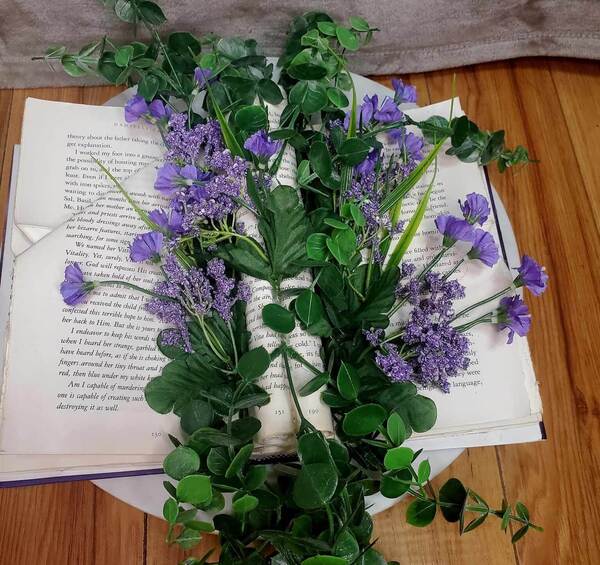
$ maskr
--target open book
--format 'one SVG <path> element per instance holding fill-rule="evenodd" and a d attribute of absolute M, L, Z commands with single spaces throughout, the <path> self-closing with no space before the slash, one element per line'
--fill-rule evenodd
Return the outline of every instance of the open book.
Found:
<path fill-rule="evenodd" d="M 15 159 L 0 288 L 0 327 L 4 352 L 0 404 L 0 484 L 160 472 L 163 456 L 171 450 L 168 434 L 180 435 L 178 418 L 154 413 L 145 403 L 142 389 L 166 361 L 154 346 L 161 324 L 144 310 L 144 298 L 115 287 L 95 292 L 85 304 L 74 309 L 65 306 L 58 291 L 66 263 L 78 261 L 93 278 L 119 279 L 150 287 L 160 275 L 149 266 L 130 263 L 127 248 L 133 236 L 145 227 L 90 159 L 93 154 L 105 163 L 140 205 L 148 210 L 165 203 L 154 189 L 155 167 L 164 150 L 159 134 L 150 125 L 124 123 L 122 109 L 51 102 L 27 99 L 20 156 Z M 412 436 L 409 443 L 429 450 L 528 441 L 542 438 L 541 405 L 526 339 L 516 337 L 511 347 L 494 328 L 479 326 L 470 333 L 475 352 L 469 372 L 453 381 L 451 395 L 424 390 L 438 405 L 438 424 L 429 432 Z M 443 156 L 439 160 L 432 206 L 413 244 L 410 259 L 422 264 L 434 253 L 433 217 L 444 211 L 458 213 L 458 200 L 475 191 L 495 200 L 481 168 Z M 292 452 L 297 420 L 281 367 L 275 364 L 259 381 L 271 395 L 271 402 L 255 411 L 262 424 L 257 456 Z M 511 276 L 505 263 L 491 270 L 470 264 L 457 272 L 471 303 L 504 287 Z M 260 306 L 273 300 L 263 281 L 249 280 L 254 295 L 247 309 L 248 325 L 253 334 L 252 346 L 274 347 L 273 337 L 260 321 Z M 329 412 L 317 393 L 304 398 L 304 411 L 325 434 L 334 434 Z M 318 366 L 320 341 L 298 329 L 290 338 Z M 416 119 L 448 114 L 449 102 L 407 112 Z M 277 180 L 292 185 L 296 178 L 294 156 L 289 152 Z M 413 190 L 403 208 L 410 215 L 426 184 Z M 300 386 L 311 376 L 297 363 L 292 370 L 295 383 Z M 288 282 L 291 287 L 310 285 L 309 273 Z M 503 241 L 496 220 L 492 217 L 485 227 Z M 242 218 L 249 233 L 253 231 L 252 216 Z M 271 119 L 276 120 L 278 108 L 270 108 Z"/>

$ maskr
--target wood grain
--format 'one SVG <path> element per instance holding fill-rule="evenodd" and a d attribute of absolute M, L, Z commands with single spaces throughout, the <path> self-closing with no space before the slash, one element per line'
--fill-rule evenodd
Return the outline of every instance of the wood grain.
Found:
<path fill-rule="evenodd" d="M 552 279 L 548 292 L 540 299 L 527 298 L 535 320 L 530 338 L 533 360 L 539 378 L 549 439 L 544 443 L 469 450 L 435 480 L 437 486 L 454 475 L 495 504 L 503 498 L 526 501 L 534 517 L 545 527 L 544 533 L 531 533 L 514 548 L 491 520 L 475 532 L 459 538 L 455 527 L 440 520 L 423 530 L 406 527 L 403 503 L 376 517 L 377 544 L 388 560 L 419 564 L 489 563 L 501 565 L 596 564 L 600 553 L 600 385 L 600 350 L 595 343 L 600 330 L 600 65 L 583 61 L 526 59 L 404 77 L 418 86 L 420 103 L 435 102 L 450 96 L 453 73 L 464 110 L 480 125 L 488 129 L 506 129 L 509 144 L 523 143 L 541 163 L 500 175 L 492 169 L 491 177 L 508 211 L 521 248 L 545 263 Z M 164 544 L 165 524 L 110 497 L 87 482 L 0 490 L 0 565 L 29 563 L 71 565 L 169 565 L 191 553 L 198 556 L 216 545 L 216 538 L 207 535 L 200 548 L 185 553 Z M 24 101 L 27 96 L 100 105 L 120 90 L 110 87 L 0 91 L 0 217 L 5 217 L 13 147 L 19 140 Z M 388 85 L 391 77 L 378 77 Z"/>

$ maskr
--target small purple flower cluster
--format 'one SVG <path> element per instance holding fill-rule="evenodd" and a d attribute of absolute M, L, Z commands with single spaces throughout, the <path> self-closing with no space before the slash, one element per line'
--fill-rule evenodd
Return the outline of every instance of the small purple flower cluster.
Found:
<path fill-rule="evenodd" d="M 172 114 L 172 110 L 169 106 L 164 104 L 161 100 L 157 99 L 148 104 L 142 96 L 138 95 L 134 95 L 125 106 L 125 119 L 127 123 L 133 123 L 142 118 L 149 123 L 165 126 Z"/>
<path fill-rule="evenodd" d="M 379 98 L 376 94 L 372 96 L 366 95 L 357 111 L 357 127 L 361 128 L 365 128 L 372 124 L 370 122 L 389 123 L 396 122 L 402 120 L 403 114 L 396 103 L 391 97 L 385 97 L 380 106 L 379 103 Z M 350 123 L 350 112 L 347 112 L 343 123 L 344 130 L 348 130 Z"/>
<path fill-rule="evenodd" d="M 188 317 L 201 318 L 215 313 L 228 323 L 233 317 L 232 308 L 238 300 L 247 302 L 250 298 L 250 289 L 244 282 L 237 282 L 226 274 L 225 264 L 221 259 L 215 258 L 208 261 L 205 269 L 195 267 L 184 269 L 174 255 L 168 255 L 164 261 L 163 268 L 166 280 L 155 285 L 154 292 L 163 298 L 153 298 L 147 304 L 147 310 L 172 327 L 169 337 L 172 346 L 174 340 L 188 352 L 192 350 L 187 324 Z"/>

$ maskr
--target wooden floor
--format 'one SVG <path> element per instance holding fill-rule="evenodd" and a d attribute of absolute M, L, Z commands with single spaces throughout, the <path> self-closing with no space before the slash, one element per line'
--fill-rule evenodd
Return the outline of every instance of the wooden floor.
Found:
<path fill-rule="evenodd" d="M 532 532 L 514 547 L 491 519 L 476 531 L 459 539 L 456 527 L 440 521 L 423 531 L 404 524 L 404 503 L 376 517 L 377 545 L 387 559 L 412 564 L 600 564 L 600 64 L 567 60 L 524 60 L 462 68 L 457 71 L 458 91 L 467 114 L 486 129 L 506 129 L 510 144 L 524 143 L 540 163 L 501 176 L 492 170 L 492 179 L 507 207 L 521 247 L 546 265 L 551 278 L 549 290 L 541 299 L 529 301 L 535 319 L 529 339 L 541 388 L 548 441 L 536 444 L 469 450 L 434 482 L 439 483 L 454 475 L 490 500 L 523 500 L 529 506 L 536 522 L 546 527 L 544 533 Z M 164 545 L 165 523 L 123 504 L 87 482 L 14 489 L 0 489 L 0 564 L 115 565 L 171 565 L 185 554 Z M 1 217 L 5 215 L 13 145 L 19 141 L 24 100 L 27 96 L 99 105 L 117 91 L 110 87 L 26 90 L 0 90 L 0 117 Z M 450 96 L 452 71 L 413 75 L 407 78 L 418 86 L 420 105 L 441 100 Z M 208 537 L 205 546 L 216 543 Z"/>

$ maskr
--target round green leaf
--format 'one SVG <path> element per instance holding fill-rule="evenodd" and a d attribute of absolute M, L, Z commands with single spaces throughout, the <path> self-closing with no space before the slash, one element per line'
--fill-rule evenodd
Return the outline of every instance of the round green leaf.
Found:
<path fill-rule="evenodd" d="M 328 98 L 332 104 L 336 107 L 341 109 L 345 108 L 349 106 L 349 101 L 347 97 L 341 89 L 333 87 L 327 88 L 327 94 Z"/>
<path fill-rule="evenodd" d="M 321 233 L 312 233 L 307 239 L 307 256 L 311 259 L 317 261 L 325 261 L 327 257 L 327 244 L 326 242 L 328 238 L 327 234 Z"/>
<path fill-rule="evenodd" d="M 125 46 L 121 47 L 116 51 L 115 56 L 115 64 L 120 67 L 123 68 L 127 67 L 130 61 L 134 51 L 133 47 L 130 44 Z"/>
<path fill-rule="evenodd" d="M 332 173 L 332 161 L 326 144 L 322 141 L 316 141 L 310 146 L 309 157 L 310 165 L 314 171 L 321 180 L 326 180 L 330 178 Z"/>
<path fill-rule="evenodd" d="M 381 494 L 387 498 L 395 499 L 401 496 L 407 492 L 410 486 L 409 481 L 411 481 L 412 477 L 408 469 L 403 469 L 396 476 L 388 475 L 383 475 L 381 482 Z"/>
<path fill-rule="evenodd" d="M 162 10 L 156 3 L 149 1 L 144 1 L 139 3 L 138 2 L 138 7 L 142 21 L 152 25 L 160 25 L 166 21 L 166 18 Z"/>
<path fill-rule="evenodd" d="M 259 500 L 254 496 L 246 494 L 233 502 L 233 509 L 234 513 L 239 514 L 244 514 L 253 510 L 258 506 Z"/>
<path fill-rule="evenodd" d="M 283 100 L 283 96 L 279 87 L 275 82 L 269 79 L 260 79 L 257 84 L 258 92 L 266 102 L 274 105 L 279 104 Z"/>
<path fill-rule="evenodd" d="M 176 542 L 182 549 L 187 550 L 192 548 L 200 542 L 201 538 L 201 534 L 197 531 L 189 528 L 185 528 L 179 535 L 176 540 Z"/>
<path fill-rule="evenodd" d="M 256 105 L 249 105 L 238 110 L 235 115 L 235 122 L 238 128 L 247 132 L 253 132 L 267 127 L 268 122 L 267 113 L 263 107 Z"/>
<path fill-rule="evenodd" d="M 262 485 L 267 478 L 268 468 L 266 465 L 251 465 L 248 470 L 245 478 L 244 485 L 246 489 L 251 491 L 256 489 Z"/>
<path fill-rule="evenodd" d="M 306 289 L 297 297 L 294 304 L 295 310 L 300 320 L 309 326 L 318 322 L 323 316 L 323 308 L 320 299 L 317 294 L 309 289 Z"/>
<path fill-rule="evenodd" d="M 419 483 L 426 483 L 429 479 L 431 472 L 431 468 L 430 464 L 428 460 L 424 460 L 420 462 L 417 473 Z"/>
<path fill-rule="evenodd" d="M 414 453 L 412 449 L 405 447 L 396 447 L 388 450 L 384 458 L 384 465 L 389 470 L 394 470 L 406 468 L 412 463 Z"/>
<path fill-rule="evenodd" d="M 191 504 L 198 505 L 205 504 L 211 501 L 212 497 L 212 489 L 210 477 L 205 475 L 190 475 L 185 477 L 178 483 L 176 491 L 178 500 L 182 502 L 186 502 Z"/>
<path fill-rule="evenodd" d="M 333 22 L 327 21 L 323 21 L 317 23 L 318 30 L 324 35 L 331 36 L 335 36 L 336 34 L 336 26 Z"/>
<path fill-rule="evenodd" d="M 387 423 L 387 433 L 391 441 L 396 445 L 401 445 L 404 441 L 406 437 L 406 429 L 403 420 L 399 414 L 394 411 L 389 417 Z"/>
<path fill-rule="evenodd" d="M 315 81 L 301 81 L 292 87 L 289 96 L 290 103 L 301 107 L 302 111 L 306 114 L 310 114 L 318 111 L 327 105 L 328 100 L 325 86 Z"/>
<path fill-rule="evenodd" d="M 349 138 L 343 142 L 338 151 L 338 155 L 343 163 L 352 166 L 354 166 L 362 162 L 367 156 L 371 148 L 362 140 L 358 138 Z"/>
<path fill-rule="evenodd" d="M 406 514 L 407 522 L 411 525 L 418 527 L 424 527 L 430 524 L 435 517 L 437 507 L 435 501 L 415 499 L 408 507 Z"/>
<path fill-rule="evenodd" d="M 139 83 L 137 91 L 139 95 L 143 96 L 146 101 L 150 101 L 154 99 L 159 88 L 159 82 L 158 78 L 150 74 L 146 74 Z"/>
<path fill-rule="evenodd" d="M 302 63 L 298 64 L 294 64 L 288 68 L 288 73 L 294 78 L 298 80 L 318 80 L 325 77 L 327 74 L 327 69 L 322 66 L 309 63 Z"/>
<path fill-rule="evenodd" d="M 188 32 L 174 32 L 169 35 L 167 43 L 169 49 L 181 55 L 189 55 L 191 51 L 195 56 L 201 52 L 201 44 L 195 36 Z"/>
<path fill-rule="evenodd" d="M 263 346 L 250 350 L 243 355 L 238 361 L 237 370 L 240 375 L 247 381 L 252 381 L 258 378 L 265 373 L 271 363 L 270 355 Z"/>
<path fill-rule="evenodd" d="M 229 468 L 230 460 L 227 448 L 223 447 L 214 447 L 211 448 L 207 457 L 207 467 L 212 473 L 218 476 L 224 476 L 228 468 Z"/>
<path fill-rule="evenodd" d="M 346 528 L 337 538 L 333 548 L 333 552 L 337 556 L 341 557 L 351 564 L 358 556 L 360 549 L 357 541 L 353 534 Z"/>
<path fill-rule="evenodd" d="M 348 265 L 350 262 L 356 251 L 356 235 L 352 230 L 346 229 L 344 230 L 335 230 L 332 237 L 327 238 L 326 243 L 328 249 L 338 262 L 342 265 Z"/>
<path fill-rule="evenodd" d="M 366 404 L 355 408 L 346 414 L 343 421 L 343 429 L 345 433 L 351 436 L 362 436 L 370 434 L 376 431 L 381 424 L 385 421 L 386 416 L 386 412 L 384 408 L 377 404 Z"/>
<path fill-rule="evenodd" d="M 341 396 L 348 400 L 354 400 L 358 397 L 358 393 L 360 388 L 360 378 L 355 368 L 342 361 L 337 377 L 337 386 Z"/>
<path fill-rule="evenodd" d="M 214 414 L 213 410 L 209 404 L 205 401 L 200 399 L 193 399 L 183 406 L 179 412 L 181 427 L 187 434 L 191 434 L 197 430 L 197 429 L 210 426 L 213 420 Z"/>
<path fill-rule="evenodd" d="M 311 433 L 305 434 L 298 440 L 298 452 L 301 460 L 304 465 L 319 463 L 331 463 L 331 455 L 329 449 L 329 445 L 320 432 L 315 432 Z"/>
<path fill-rule="evenodd" d="M 303 465 L 295 481 L 293 489 L 293 496 L 294 500 L 299 507 L 305 509 L 313 509 L 318 508 L 329 502 L 335 493 L 338 481 L 338 476 L 334 466 L 330 463 L 315 463 L 313 464 Z"/>
<path fill-rule="evenodd" d="M 165 457 L 163 465 L 165 473 L 174 479 L 179 480 L 197 471 L 200 465 L 200 459 L 197 453 L 192 449 L 187 447 L 179 446 Z"/>
<path fill-rule="evenodd" d="M 271 329 L 279 333 L 287 334 L 293 331 L 295 326 L 295 321 L 294 314 L 287 309 L 277 304 L 272 303 L 264 306 L 262 310 L 262 319 L 265 325 Z"/>
<path fill-rule="evenodd" d="M 341 46 L 351 51 L 357 50 L 359 46 L 358 38 L 354 32 L 350 29 L 339 26 L 336 29 L 336 36 Z"/>
<path fill-rule="evenodd" d="M 371 29 L 367 21 L 360 17 L 355 16 L 351 16 L 349 19 L 351 25 L 354 30 L 361 32 L 367 32 Z"/>
<path fill-rule="evenodd" d="M 322 221 L 326 224 L 336 229 L 347 230 L 351 229 L 349 225 L 335 218 L 326 218 Z"/>
<path fill-rule="evenodd" d="M 455 478 L 451 478 L 442 486 L 439 492 L 439 500 L 446 504 L 440 508 L 444 517 L 449 522 L 455 522 L 459 521 L 465 503 L 467 499 L 467 492 L 465 488 L 459 480 Z"/>
<path fill-rule="evenodd" d="M 420 395 L 415 395 L 407 404 L 407 414 L 410 424 L 414 431 L 421 433 L 430 430 L 435 424 L 437 417 L 437 409 L 434 401 L 427 397 Z"/>
<path fill-rule="evenodd" d="M 348 563 L 344 558 L 327 555 L 317 555 L 302 561 L 302 565 L 347 565 Z"/>
<path fill-rule="evenodd" d="M 179 511 L 177 502 L 172 498 L 168 498 L 165 502 L 163 506 L 163 516 L 169 524 L 175 524 L 177 517 Z"/>

